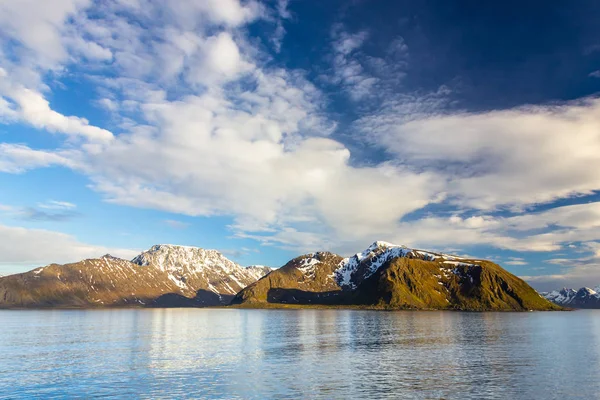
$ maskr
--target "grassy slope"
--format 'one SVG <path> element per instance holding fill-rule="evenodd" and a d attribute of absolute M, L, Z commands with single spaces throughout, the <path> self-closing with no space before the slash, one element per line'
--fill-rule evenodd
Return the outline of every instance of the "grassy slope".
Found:
<path fill-rule="evenodd" d="M 342 258 L 332 253 L 320 253 L 318 256 L 320 263 L 315 270 L 315 274 L 309 278 L 296 268 L 306 256 L 306 255 L 295 258 L 282 267 L 271 272 L 267 275 L 250 285 L 238 293 L 232 302 L 233 304 L 252 303 L 267 303 L 268 300 L 273 301 L 273 289 L 299 290 L 308 292 L 319 293 L 340 291 L 341 289 L 330 276 L 337 267 Z"/>
<path fill-rule="evenodd" d="M 493 263 L 486 261 L 463 261 L 467 263 L 475 263 L 479 266 L 451 266 L 458 272 L 445 275 L 440 272 L 440 263 L 406 258 L 396 258 L 381 269 L 357 289 L 356 302 L 360 304 L 371 304 L 380 307 L 398 309 L 440 309 L 510 311 L 543 310 L 557 310 L 561 308 L 543 298 L 524 281 Z"/>
<path fill-rule="evenodd" d="M 487 261 L 464 260 L 461 262 L 477 264 L 477 266 L 458 266 L 443 264 L 438 261 L 429 261 L 407 258 L 397 258 L 384 265 L 372 276 L 363 282 L 356 291 L 345 296 L 335 297 L 336 304 L 328 303 L 319 298 L 314 299 L 308 304 L 286 304 L 278 298 L 268 298 L 273 289 L 292 290 L 300 288 L 307 289 L 298 284 L 303 275 L 293 267 L 295 259 L 281 269 L 274 271 L 238 294 L 234 302 L 241 307 L 264 308 L 300 308 L 309 306 L 313 308 L 360 308 L 395 309 L 499 311 L 557 310 L 562 308 L 543 298 L 525 282 L 497 265 Z M 336 266 L 332 263 L 323 265 L 321 270 L 317 272 L 321 277 L 330 274 Z M 440 267 L 447 269 L 444 274 Z"/>

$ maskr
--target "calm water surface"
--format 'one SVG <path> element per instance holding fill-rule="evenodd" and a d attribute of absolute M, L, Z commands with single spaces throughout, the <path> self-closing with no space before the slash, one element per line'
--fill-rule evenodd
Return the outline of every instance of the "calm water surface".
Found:
<path fill-rule="evenodd" d="M 239 398 L 271 399 L 294 398 L 472 398 L 533 399 L 600 398 L 600 311 L 536 313 L 385 312 L 337 310 L 279 310 L 163 309 L 159 310 L 112 310 L 0 311 L 0 398 L 120 397 L 125 398 Z"/>

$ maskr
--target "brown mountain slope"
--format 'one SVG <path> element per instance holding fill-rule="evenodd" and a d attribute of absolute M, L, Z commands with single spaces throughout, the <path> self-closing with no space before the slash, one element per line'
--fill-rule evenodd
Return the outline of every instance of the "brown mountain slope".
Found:
<path fill-rule="evenodd" d="M 270 303 L 327 303 L 337 292 L 341 293 L 341 288 L 335 280 L 334 273 L 343 257 L 327 252 L 319 252 L 305 255 L 295 258 L 279 269 L 274 270 L 240 292 L 233 300 L 232 304 L 253 303 L 251 304 Z"/>
<path fill-rule="evenodd" d="M 0 307 L 91 307 L 136 305 L 143 306 L 207 306 L 227 304 L 238 291 L 271 270 L 264 267 L 244 268 L 232 262 L 216 251 L 196 248 L 166 245 L 158 245 L 136 257 L 133 262 L 109 256 L 62 265 L 54 264 L 25 273 L 0 278 Z"/>
<path fill-rule="evenodd" d="M 486 261 L 477 260 L 477 264 L 470 264 L 475 260 L 461 260 L 460 264 L 453 265 L 438 261 L 428 261 L 406 258 L 395 258 L 381 268 L 356 289 L 353 299 L 355 303 L 394 309 L 449 309 L 483 311 L 488 310 L 506 311 L 541 310 L 556 310 L 561 309 L 542 297 L 525 282 L 493 263 Z"/>
<path fill-rule="evenodd" d="M 457 257 L 411 249 L 382 242 L 375 242 L 366 250 L 350 258 L 343 259 L 330 253 L 315 253 L 328 255 L 328 262 L 310 262 L 313 268 L 307 271 L 302 266 L 312 255 L 304 256 L 294 260 L 282 267 L 281 274 L 274 271 L 239 293 L 231 303 L 254 306 L 270 304 L 303 304 L 356 305 L 390 309 L 447 309 L 470 310 L 555 310 L 560 308 L 543 298 L 525 282 L 490 261 L 461 259 Z"/>
<path fill-rule="evenodd" d="M 66 307 L 139 304 L 145 304 L 165 293 L 178 292 L 180 288 L 168 278 L 166 273 L 150 268 L 143 268 L 126 260 L 105 256 L 98 259 L 90 259 L 63 265 L 53 264 L 25 273 L 8 276 L 0 279 L 0 305 L 7 307 L 55 306 Z"/>

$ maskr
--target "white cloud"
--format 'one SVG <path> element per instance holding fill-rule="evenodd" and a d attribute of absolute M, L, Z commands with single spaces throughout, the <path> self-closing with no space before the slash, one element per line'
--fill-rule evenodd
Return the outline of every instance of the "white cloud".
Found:
<path fill-rule="evenodd" d="M 503 111 L 495 111 L 477 114 L 461 114 L 429 117 L 405 122 L 402 115 L 396 117 L 394 108 L 381 114 L 365 117 L 361 122 L 362 132 L 369 132 L 377 143 L 404 163 L 436 173 L 449 181 L 448 193 L 457 205 L 482 209 L 490 209 L 498 207 L 522 207 L 580 194 L 588 194 L 600 187 L 600 158 L 596 156 L 600 150 L 600 100 L 590 99 L 586 101 L 557 106 L 535 107 L 526 107 Z"/>
<path fill-rule="evenodd" d="M 68 151 L 53 151 L 35 150 L 23 145 L 15 144 L 0 143 L 0 172 L 17 173 L 21 173 L 31 169 L 58 165 L 73 168 L 77 168 L 74 159 L 76 152 Z"/>
<path fill-rule="evenodd" d="M 45 129 L 51 132 L 58 132 L 70 135 L 79 135 L 94 141 L 105 141 L 110 140 L 114 137 L 110 131 L 91 125 L 86 119 L 74 116 L 65 116 L 51 109 L 47 100 L 40 94 L 28 89 L 19 89 L 12 93 L 12 97 L 19 106 L 18 110 L 22 119 L 39 129 Z"/>
<path fill-rule="evenodd" d="M 199 74 L 215 75 L 229 79 L 235 77 L 243 67 L 240 52 L 230 33 L 222 32 L 217 35 L 208 38 L 202 46 L 203 53 L 203 62 Z"/>
<path fill-rule="evenodd" d="M 79 136 L 91 141 L 108 141 L 113 138 L 113 134 L 107 130 L 91 125 L 86 119 L 74 116 L 66 116 L 51 109 L 49 103 L 42 94 L 33 89 L 29 89 L 12 82 L 6 71 L 0 67 L 0 100 L 3 100 L 1 96 L 9 98 L 13 103 L 12 105 L 4 99 L 4 103 L 0 102 L 0 117 L 9 121 L 13 120 L 26 122 L 39 129 L 45 129 L 51 132 L 58 132 L 72 136 Z"/>
<path fill-rule="evenodd" d="M 592 72 L 587 76 L 595 78 L 600 78 L 600 70 L 597 70 Z"/>
<path fill-rule="evenodd" d="M 97 105 L 107 110 L 107 111 L 114 112 L 118 111 L 119 107 L 119 104 L 114 100 L 107 98 L 103 98 L 96 101 Z"/>
<path fill-rule="evenodd" d="M 94 42 L 85 40 L 80 37 L 75 37 L 67 39 L 67 45 L 73 49 L 74 53 L 79 54 L 86 58 L 90 60 L 105 61 L 110 61 L 114 58 L 112 52 L 108 49 L 101 46 Z"/>
<path fill-rule="evenodd" d="M 237 0 L 205 0 L 201 1 L 187 0 L 168 5 L 171 11 L 174 12 L 180 22 L 192 23 L 191 18 L 202 18 L 202 16 L 218 24 L 224 24 L 233 27 L 238 26 L 251 21 L 259 17 L 265 12 L 263 6 L 259 3 L 255 1 L 248 1 L 243 4 Z"/>
<path fill-rule="evenodd" d="M 87 258 L 96 258 L 108 253 L 118 257 L 129 259 L 135 256 L 138 252 L 133 250 L 112 248 L 82 243 L 72 236 L 59 232 L 37 229 L 31 229 L 2 225 L 0 223 L 0 270 L 4 274 L 21 272 L 26 268 L 32 268 L 53 263 L 62 263 L 75 262 Z"/>
<path fill-rule="evenodd" d="M 47 68 L 55 68 L 68 57 L 63 41 L 63 30 L 66 19 L 84 8 L 89 4 L 89 0 L 56 0 L 50 1 L 21 0 L 17 1 L 0 1 L 0 31 L 5 40 L 0 40 L 1 44 L 9 39 L 14 39 L 20 42 L 28 53 L 21 56 L 25 58 L 33 57 L 35 64 Z"/>
<path fill-rule="evenodd" d="M 577 242 L 590 243 L 600 238 L 600 202 L 557 207 L 545 211 L 509 217 L 498 217 L 482 215 L 464 218 L 456 215 L 447 218 L 430 216 L 409 222 L 403 222 L 398 225 L 398 234 L 392 239 L 415 246 L 423 246 L 428 244 L 434 246 L 455 246 L 486 245 L 509 250 L 529 252 L 550 252 L 569 247 L 570 243 Z"/>
<path fill-rule="evenodd" d="M 365 69 L 362 63 L 356 53 L 368 38 L 368 31 L 363 31 L 352 34 L 345 31 L 343 25 L 335 25 L 332 31 L 332 41 L 331 45 L 333 50 L 333 71 L 332 82 L 343 86 L 355 102 L 369 95 L 379 80 L 375 77 L 371 76 Z"/>
<path fill-rule="evenodd" d="M 48 200 L 47 202 L 43 203 L 39 203 L 36 205 L 40 208 L 56 210 L 69 210 L 73 209 L 77 207 L 76 204 L 64 201 Z"/>
<path fill-rule="evenodd" d="M 278 0 L 276 6 L 276 27 L 274 33 L 272 34 L 271 41 L 273 44 L 275 52 L 279 53 L 281 50 L 282 43 L 286 33 L 287 33 L 283 25 L 285 19 L 286 20 L 291 19 L 292 15 L 288 8 L 289 2 L 288 0 Z"/>
<path fill-rule="evenodd" d="M 403 37 L 399 36 L 393 39 L 388 45 L 380 57 L 369 55 L 363 48 L 370 35 L 366 30 L 355 33 L 348 33 L 342 24 L 335 24 L 331 32 L 331 45 L 333 52 L 331 57 L 332 67 L 331 76 L 322 76 L 325 81 L 341 86 L 349 96 L 356 104 L 359 109 L 377 108 L 381 104 L 396 98 L 403 92 L 401 88 L 402 82 L 406 75 L 409 57 L 409 49 Z"/>
<path fill-rule="evenodd" d="M 519 257 L 510 257 L 509 260 L 504 262 L 504 264 L 509 265 L 515 266 L 519 266 L 528 265 L 528 261 L 527 263 L 523 258 Z"/>
<path fill-rule="evenodd" d="M 540 291 L 549 291 L 559 289 L 565 287 L 576 289 L 583 287 L 588 287 L 593 288 L 600 285 L 600 257 L 589 257 L 580 259 L 569 259 L 555 260 L 555 263 L 563 266 L 561 273 L 532 276 L 525 275 L 520 277 L 528 282 L 535 288 Z"/>

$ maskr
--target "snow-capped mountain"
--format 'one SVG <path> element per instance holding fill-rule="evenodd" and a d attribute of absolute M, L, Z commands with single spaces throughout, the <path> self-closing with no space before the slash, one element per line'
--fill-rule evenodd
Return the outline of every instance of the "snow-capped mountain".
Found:
<path fill-rule="evenodd" d="M 385 308 L 495 310 L 545 310 L 559 308 L 539 296 L 528 284 L 490 261 L 469 259 L 443 254 L 414 249 L 377 240 L 363 251 L 346 258 L 327 252 L 310 253 L 296 258 L 239 292 L 233 300 L 234 304 L 261 306 L 267 303 L 349 305 L 365 305 Z"/>
<path fill-rule="evenodd" d="M 559 305 L 574 308 L 600 308 L 600 286 L 592 289 L 584 287 L 577 290 L 566 288 L 549 292 L 542 292 L 541 295 L 547 299 Z"/>
<path fill-rule="evenodd" d="M 143 266 L 152 266 L 168 274 L 168 278 L 180 288 L 184 294 L 188 294 L 190 290 L 194 292 L 200 289 L 207 290 L 219 294 L 234 295 L 249 284 L 255 281 L 270 271 L 268 267 L 243 267 L 233 262 L 216 250 L 208 250 L 196 247 L 169 245 L 162 244 L 153 246 L 148 250 L 133 258 L 131 262 Z"/>
<path fill-rule="evenodd" d="M 272 270 L 265 267 L 255 267 L 245 268 L 229 260 L 217 251 L 191 247 L 168 245 L 156 245 L 129 261 L 106 255 L 97 259 L 90 259 L 63 265 L 53 264 L 24 273 L 0 278 L 0 307 L 81 306 L 153 305 L 157 306 L 210 305 L 227 304 L 238 291 Z"/>
<path fill-rule="evenodd" d="M 340 287 L 354 289 L 363 281 L 372 275 L 385 263 L 395 258 L 404 257 L 429 261 L 440 259 L 456 260 L 458 257 L 412 249 L 405 246 L 392 244 L 384 241 L 376 241 L 370 245 L 367 249 L 341 261 L 335 272 L 336 280 Z"/>

